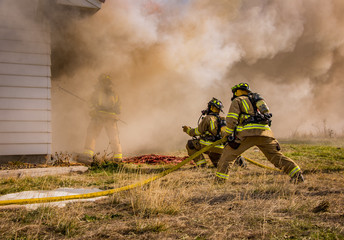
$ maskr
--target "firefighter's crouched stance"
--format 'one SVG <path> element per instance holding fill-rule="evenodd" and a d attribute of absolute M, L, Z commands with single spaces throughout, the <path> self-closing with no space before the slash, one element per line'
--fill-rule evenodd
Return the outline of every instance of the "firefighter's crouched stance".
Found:
<path fill-rule="evenodd" d="M 222 102 L 215 98 L 213 98 L 208 104 L 208 108 L 202 111 L 202 116 L 205 115 L 201 121 L 196 128 L 192 128 L 188 126 L 182 126 L 184 132 L 193 137 L 193 139 L 187 142 L 186 147 L 189 156 L 190 156 L 203 148 L 208 145 L 212 144 L 213 142 L 222 138 L 221 131 L 221 126 L 225 127 L 224 119 L 219 116 L 220 111 L 224 108 Z M 222 145 L 217 145 L 206 152 L 214 165 L 216 167 L 219 159 L 222 153 L 224 146 Z M 202 167 L 206 166 L 206 160 L 203 154 L 194 159 L 195 165 Z"/>
<path fill-rule="evenodd" d="M 112 159 L 115 161 L 121 161 L 122 157 L 122 149 L 120 143 L 118 131 L 117 122 L 119 120 L 118 116 L 120 113 L 121 108 L 119 99 L 113 88 L 113 86 L 110 75 L 102 74 L 99 78 L 96 88 L 91 97 L 91 110 L 90 112 L 91 120 L 87 130 L 87 134 L 85 143 L 85 147 L 84 156 L 90 160 L 94 155 L 96 140 L 100 133 L 103 128 L 104 128 L 109 139 L 111 149 L 113 154 Z"/>
<path fill-rule="evenodd" d="M 272 114 L 270 113 L 266 103 L 262 97 L 256 93 L 252 93 L 247 83 L 240 83 L 232 88 L 233 95 L 232 102 L 226 117 L 227 126 L 225 132 L 229 140 L 218 163 L 216 175 L 216 182 L 222 182 L 230 177 L 228 174 L 230 163 L 246 150 L 253 146 L 257 146 L 274 166 L 280 169 L 291 177 L 291 181 L 295 183 L 304 181 L 304 179 L 299 166 L 292 160 L 281 153 L 279 143 L 273 136 L 273 134 L 270 128 Z"/>

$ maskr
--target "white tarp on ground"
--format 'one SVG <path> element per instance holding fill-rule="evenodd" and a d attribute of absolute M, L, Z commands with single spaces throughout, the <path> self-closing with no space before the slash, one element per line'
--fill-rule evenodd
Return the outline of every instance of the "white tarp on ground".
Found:
<path fill-rule="evenodd" d="M 58 188 L 60 189 L 52 190 L 27 191 L 21 192 L 8 194 L 6 195 L 0 196 L 0 201 L 5 200 L 30 199 L 35 198 L 57 197 L 64 196 L 84 194 L 103 191 L 97 188 L 87 189 L 62 188 Z M 22 205 L 29 209 L 36 209 L 43 206 L 46 207 L 56 206 L 59 207 L 65 207 L 67 203 L 85 201 L 94 201 L 108 197 L 104 196 L 102 197 L 91 198 L 85 199 L 79 199 L 71 200 L 56 202 L 40 203 L 34 204 L 30 204 Z"/>

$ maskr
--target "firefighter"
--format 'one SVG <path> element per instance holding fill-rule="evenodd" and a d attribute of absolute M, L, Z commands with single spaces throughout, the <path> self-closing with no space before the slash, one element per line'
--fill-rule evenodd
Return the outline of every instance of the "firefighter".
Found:
<path fill-rule="evenodd" d="M 215 141 L 220 139 L 224 136 L 221 133 L 221 127 L 226 125 L 224 123 L 224 118 L 221 118 L 219 115 L 223 108 L 222 102 L 215 98 L 213 98 L 209 101 L 207 109 L 202 111 L 202 116 L 205 115 L 201 121 L 196 128 L 192 128 L 188 126 L 183 126 L 183 131 L 193 138 L 192 140 L 188 140 L 186 147 L 189 156 L 200 150 L 206 146 L 211 144 Z M 218 145 L 206 152 L 209 157 L 215 167 L 216 167 L 222 153 L 224 146 L 222 145 Z M 206 160 L 203 154 L 202 154 L 194 159 L 196 166 L 202 167 L 206 167 Z"/>
<path fill-rule="evenodd" d="M 87 132 L 84 155 L 89 162 L 93 158 L 95 151 L 96 140 L 100 133 L 103 128 L 104 128 L 109 139 L 109 144 L 112 150 L 113 155 L 112 158 L 113 161 L 118 162 L 122 160 L 122 150 L 119 138 L 117 123 L 119 119 L 119 115 L 121 111 L 121 106 L 120 101 L 118 96 L 113 89 L 113 84 L 110 75 L 105 74 L 101 74 L 98 79 L 95 90 L 91 96 L 91 110 L 90 112 L 91 120 L 88 127 Z"/>
<path fill-rule="evenodd" d="M 230 164 L 241 154 L 252 146 L 257 146 L 274 166 L 280 169 L 291 177 L 291 182 L 296 183 L 305 181 L 304 180 L 300 167 L 292 160 L 281 153 L 281 149 L 279 143 L 274 137 L 270 128 L 272 115 L 264 99 L 257 93 L 252 93 L 247 83 L 241 83 L 232 87 L 233 98 L 226 119 L 227 126 L 225 132 L 226 132 L 225 136 L 228 140 L 218 163 L 216 175 L 216 182 L 223 182 L 229 178 L 229 173 Z"/>

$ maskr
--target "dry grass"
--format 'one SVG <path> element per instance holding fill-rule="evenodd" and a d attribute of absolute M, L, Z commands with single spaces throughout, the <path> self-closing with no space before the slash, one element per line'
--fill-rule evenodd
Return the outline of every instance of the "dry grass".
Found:
<path fill-rule="evenodd" d="M 196 169 L 189 165 L 180 170 L 141 188 L 119 193 L 98 202 L 74 203 L 64 208 L 43 207 L 36 210 L 16 209 L 0 209 L 0 239 L 202 239 L 344 239 L 344 153 L 342 148 L 323 146 L 297 145 L 283 145 L 286 154 L 293 157 L 305 171 L 306 182 L 299 185 L 290 184 L 288 176 L 261 169 L 252 165 L 247 169 L 236 168 L 231 170 L 229 181 L 223 185 L 213 184 L 214 168 Z M 106 189 L 122 186 L 147 178 L 162 170 L 158 167 L 143 166 L 139 168 L 132 166 L 113 170 L 94 170 L 82 175 L 76 175 L 53 177 L 29 178 L 14 180 L 0 180 L 1 194 L 28 189 L 51 189 L 59 187 L 98 187 Z M 260 153 L 252 149 L 245 156 L 268 164 Z"/>

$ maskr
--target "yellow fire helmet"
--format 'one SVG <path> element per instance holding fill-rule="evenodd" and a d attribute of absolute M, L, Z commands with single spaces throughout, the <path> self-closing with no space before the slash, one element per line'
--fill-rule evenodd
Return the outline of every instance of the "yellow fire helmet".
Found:
<path fill-rule="evenodd" d="M 246 90 L 247 92 L 251 92 L 250 88 L 248 83 L 240 83 L 232 87 L 232 91 L 234 94 L 237 90 L 241 89 L 242 90 Z"/>
<path fill-rule="evenodd" d="M 221 111 L 222 111 L 223 107 L 223 106 L 222 102 L 214 97 L 208 102 L 208 108 L 210 109 L 211 106 L 213 106 L 217 108 Z"/>

